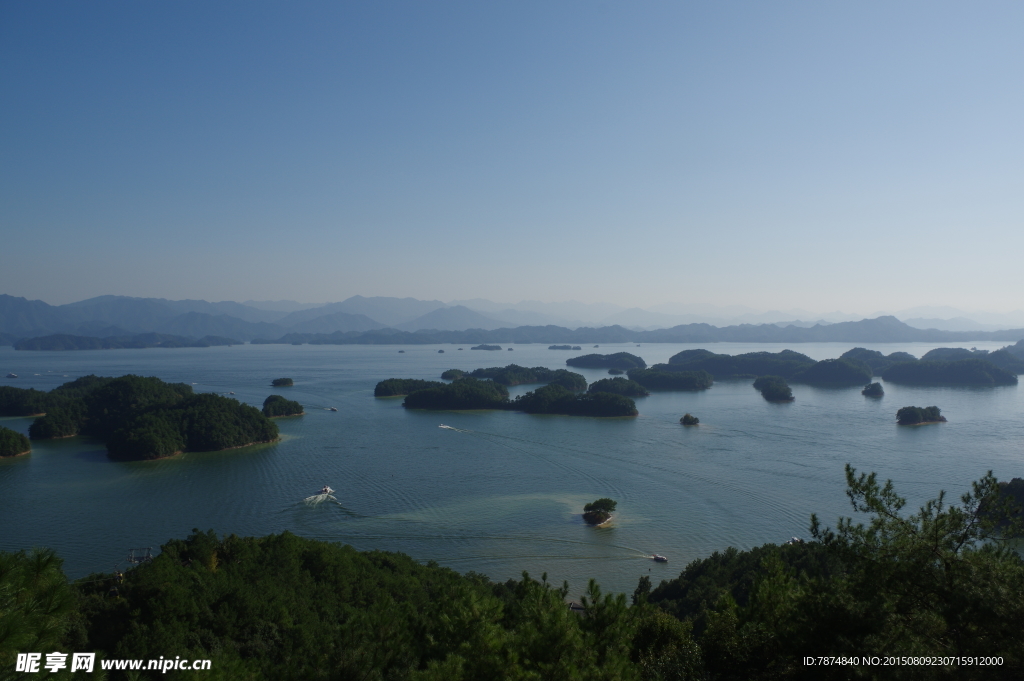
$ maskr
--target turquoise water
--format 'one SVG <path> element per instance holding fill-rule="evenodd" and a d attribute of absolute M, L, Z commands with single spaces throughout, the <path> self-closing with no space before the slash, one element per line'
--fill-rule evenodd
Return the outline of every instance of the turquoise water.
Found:
<path fill-rule="evenodd" d="M 915 506 L 944 488 L 956 497 L 990 468 L 1002 479 L 1024 475 L 1024 399 L 1018 386 L 990 389 L 913 388 L 889 385 L 880 401 L 862 397 L 858 389 L 818 389 L 794 384 L 795 403 L 767 404 L 747 381 L 723 381 L 699 393 L 661 393 L 637 400 L 639 418 L 607 420 L 500 412 L 420 412 L 403 410 L 400 398 L 376 399 L 371 394 L 376 381 L 391 377 L 437 378 L 444 369 L 516 364 L 557 368 L 581 352 L 550 351 L 543 345 L 516 345 L 514 352 L 460 351 L 451 346 L 361 346 L 270 346 L 58 352 L 18 352 L 0 347 L 0 374 L 19 373 L 2 384 L 49 389 L 84 374 L 115 375 L 134 373 L 194 384 L 196 391 L 236 392 L 236 398 L 257 406 L 273 391 L 305 404 L 307 415 L 279 420 L 282 442 L 220 453 L 191 453 L 159 462 L 116 463 L 108 460 L 103 446 L 83 438 L 34 443 L 33 454 L 0 462 L 0 550 L 15 550 L 41 544 L 58 550 L 71 577 L 123 565 L 129 548 L 154 546 L 197 529 L 254 536 L 287 530 L 303 536 L 347 543 L 359 548 L 399 551 L 463 571 L 475 570 L 497 580 L 545 572 L 556 584 L 568 579 L 576 595 L 593 576 L 607 589 L 631 592 L 642 573 L 658 580 L 676 576 L 686 563 L 731 545 L 744 548 L 806 535 L 811 512 L 831 524 L 851 510 L 844 494 L 844 463 L 891 478 Z M 893 414 L 902 405 L 940 405 L 949 423 L 915 428 L 897 428 Z M 584 503 L 605 496 L 618 500 L 618 511 L 609 527 L 588 528 L 580 517 Z M 601 345 L 600 352 L 634 351 L 651 365 L 695 344 Z M 818 359 L 840 356 L 851 344 L 820 343 L 788 346 Z M 784 348 L 780 344 L 705 344 L 724 354 Z M 302 501 L 326 483 L 335 489 L 338 502 L 309 506 Z M 923 354 L 935 344 L 872 344 L 869 348 Z M 700 417 L 700 427 L 684 429 L 677 421 L 685 411 Z M 1 424 L 26 433 L 31 420 L 3 418 Z M 292 376 L 295 387 L 271 389 L 271 378 Z M 590 382 L 608 375 L 602 370 L 581 370 Z M 647 556 L 656 552 L 670 557 L 667 564 L 654 564 Z M 438 429 L 442 423 L 471 432 Z M 965 344 L 993 349 L 1005 344 Z"/>

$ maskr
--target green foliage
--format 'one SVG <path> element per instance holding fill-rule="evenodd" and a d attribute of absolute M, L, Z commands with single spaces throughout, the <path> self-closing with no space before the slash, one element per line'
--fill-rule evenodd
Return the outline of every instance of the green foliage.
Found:
<path fill-rule="evenodd" d="M 590 354 L 566 360 L 566 365 L 582 368 L 616 368 L 626 370 L 639 368 L 640 369 L 646 368 L 647 364 L 641 357 L 625 352 L 621 352 L 606 355 L 598 354 Z"/>
<path fill-rule="evenodd" d="M 445 380 L 455 380 L 464 377 L 465 373 L 461 370 L 455 369 L 445 370 L 441 375 L 441 378 Z"/>
<path fill-rule="evenodd" d="M 897 363 L 884 371 L 883 378 L 888 382 L 918 385 L 960 386 L 987 386 L 1016 385 L 1018 381 L 1016 376 L 984 360 L 975 358 L 950 361 L 926 361 Z"/>
<path fill-rule="evenodd" d="M 630 369 L 627 373 L 629 379 L 650 390 L 702 390 L 710 388 L 715 380 L 711 374 L 703 370 L 677 370 L 664 364 L 658 364 L 649 369 Z"/>
<path fill-rule="evenodd" d="M 0 552 L 0 679 L 24 678 L 14 672 L 17 653 L 23 652 L 48 652 L 62 649 L 62 644 L 75 616 L 76 600 L 61 569 L 61 559 L 50 549 L 34 549 L 15 553 Z"/>
<path fill-rule="evenodd" d="M 793 375 L 792 380 L 813 385 L 849 386 L 862 384 L 866 381 L 870 381 L 873 374 L 872 370 L 867 364 L 855 359 L 825 359 Z"/>
<path fill-rule="evenodd" d="M 619 377 L 608 379 L 601 379 L 590 385 L 588 391 L 592 393 L 599 392 L 604 392 L 621 395 L 629 397 L 644 397 L 650 394 L 646 388 L 635 381 Z"/>
<path fill-rule="evenodd" d="M 922 423 L 945 422 L 946 418 L 941 415 L 941 411 L 937 406 L 933 406 L 924 408 L 909 406 L 898 410 L 896 417 L 899 425 L 913 425 Z"/>
<path fill-rule="evenodd" d="M 763 352 L 754 352 L 732 356 L 712 353 L 703 349 L 683 351 L 669 358 L 669 366 L 683 370 L 703 370 L 721 379 L 754 377 L 762 375 L 776 375 L 789 378 L 804 370 L 808 369 L 816 363 L 808 356 L 789 350 L 784 350 L 777 353 Z"/>
<path fill-rule="evenodd" d="M 277 378 L 272 380 L 272 387 L 284 387 L 293 386 L 294 382 L 292 378 L 286 378 Z"/>
<path fill-rule="evenodd" d="M 1006 348 L 991 352 L 984 350 L 957 348 L 937 348 L 928 352 L 922 357 L 922 361 L 956 361 L 966 359 L 980 359 L 1015 375 L 1024 373 L 1024 359 L 1008 352 Z"/>
<path fill-rule="evenodd" d="M 613 375 L 621 375 L 626 372 L 623 371 L 625 370 L 614 368 L 610 368 L 612 369 L 608 369 L 608 374 Z"/>
<path fill-rule="evenodd" d="M 555 414 L 602 417 L 634 416 L 638 414 L 634 401 L 628 397 L 601 392 L 596 393 L 576 394 L 557 384 L 552 384 L 517 397 L 510 405 L 512 409 L 534 414 Z"/>
<path fill-rule="evenodd" d="M 10 429 L 4 427 L 0 427 L 0 458 L 5 457 L 11 457 L 28 452 L 31 448 L 31 444 L 28 438 L 22 434 Z"/>
<path fill-rule="evenodd" d="M 407 395 L 415 391 L 441 387 L 446 385 L 438 381 L 431 381 L 419 379 L 402 379 L 392 378 L 379 382 L 376 386 L 374 392 L 374 397 L 383 397 Z"/>
<path fill-rule="evenodd" d="M 78 434 L 83 421 L 81 417 L 84 409 L 79 410 L 75 413 L 63 408 L 52 408 L 45 415 L 36 419 L 29 427 L 29 434 L 34 439 L 48 439 L 70 437 Z"/>
<path fill-rule="evenodd" d="M 303 406 L 296 401 L 288 400 L 282 396 L 278 395 L 271 395 L 264 401 L 262 412 L 267 417 L 273 417 L 299 415 L 303 413 Z"/>
<path fill-rule="evenodd" d="M 862 391 L 863 395 L 871 397 L 879 397 L 884 396 L 884 391 L 880 383 L 876 382 L 865 385 Z"/>
<path fill-rule="evenodd" d="M 476 574 L 461 576 L 447 568 L 419 564 L 405 555 L 376 551 L 361 553 L 347 546 L 299 538 L 287 533 L 258 538 L 225 537 L 195 531 L 186 541 L 171 540 L 154 560 L 128 572 L 117 599 L 104 597 L 112 581 L 96 575 L 79 585 L 88 641 L 81 647 L 115 656 L 212 658 L 214 670 L 229 670 L 228 679 L 370 679 L 526 681 L 532 679 L 627 680 L 637 678 L 630 657 L 636 619 L 626 606 L 624 596 L 606 596 L 592 583 L 584 600 L 585 616 L 576 616 L 565 605 L 568 587 L 555 588 L 524 573 L 522 580 L 495 584 Z"/>
<path fill-rule="evenodd" d="M 441 409 L 460 410 L 483 409 L 502 409 L 508 407 L 508 389 L 492 381 L 483 381 L 470 377 L 454 380 L 451 384 L 437 383 L 436 387 L 413 391 L 406 398 L 403 403 L 404 407 L 414 409 Z"/>
<path fill-rule="evenodd" d="M 887 356 L 878 351 L 858 347 L 841 354 L 840 359 L 859 361 L 868 366 L 872 371 L 872 375 L 881 375 L 884 370 L 896 363 L 908 361 L 917 361 L 917 358 L 905 352 L 894 352 Z"/>
<path fill-rule="evenodd" d="M 583 520 L 592 525 L 598 525 L 607 521 L 617 506 L 617 502 L 609 498 L 600 498 L 584 506 Z"/>
<path fill-rule="evenodd" d="M 7 386 L 0 386 L 0 416 L 30 416 L 45 413 L 48 405 L 48 393 L 32 389 L 25 389 Z"/>
<path fill-rule="evenodd" d="M 526 368 L 513 364 L 504 367 L 482 368 L 473 371 L 469 375 L 476 378 L 490 379 L 500 384 L 507 386 L 536 383 L 556 383 L 570 390 L 587 390 L 587 382 L 582 375 L 564 369 L 552 370 L 545 367 Z"/>
<path fill-rule="evenodd" d="M 680 419 L 680 423 L 685 426 L 694 426 L 699 424 L 699 418 L 696 417 L 686 412 Z"/>
<path fill-rule="evenodd" d="M 785 379 L 779 376 L 769 376 L 758 377 L 753 383 L 753 387 L 760 391 L 765 400 L 773 402 L 778 402 L 791 401 L 794 399 L 791 389 Z"/>
<path fill-rule="evenodd" d="M 474 346 L 469 349 L 474 350 L 480 350 L 493 351 L 502 350 L 501 346 L 497 345 L 479 344 L 481 345 Z"/>

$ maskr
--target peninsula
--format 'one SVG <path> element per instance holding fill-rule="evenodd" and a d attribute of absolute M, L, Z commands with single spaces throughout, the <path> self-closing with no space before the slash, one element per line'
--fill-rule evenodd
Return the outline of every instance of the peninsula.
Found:
<path fill-rule="evenodd" d="M 581 391 L 587 389 L 587 380 L 580 374 L 572 372 L 565 369 L 552 370 L 545 367 L 524 368 L 513 363 L 505 367 L 497 368 L 482 368 L 472 371 L 469 375 L 476 378 L 491 379 L 498 383 L 509 387 L 522 384 L 545 383 L 556 383 L 570 390 Z"/>
<path fill-rule="evenodd" d="M 638 414 L 633 400 L 623 396 L 606 393 L 576 393 L 558 384 L 553 383 L 510 400 L 507 388 L 492 380 L 482 380 L 472 377 L 455 379 L 452 383 L 412 392 L 404 399 L 403 406 L 410 409 L 449 410 L 471 410 L 484 409 L 521 411 L 533 414 L 552 414 L 606 417 L 634 416 Z"/>
<path fill-rule="evenodd" d="M 446 384 L 436 381 L 432 381 L 420 379 L 406 379 L 390 378 L 377 383 L 374 392 L 374 397 L 389 397 L 406 395 L 416 391 L 445 386 Z"/>
<path fill-rule="evenodd" d="M 583 368 L 615 368 L 627 370 L 634 368 L 646 368 L 647 364 L 641 357 L 625 352 L 604 355 L 595 353 L 572 358 L 565 361 L 568 366 Z"/>
<path fill-rule="evenodd" d="M 950 361 L 940 361 L 924 360 L 894 364 L 883 372 L 882 377 L 884 381 L 912 385 L 951 386 L 976 386 L 987 387 L 1017 385 L 1018 381 L 1017 376 L 982 359 L 973 358 Z"/>
<path fill-rule="evenodd" d="M 20 433 L 5 427 L 0 427 L 0 458 L 17 456 L 29 453 L 31 450 L 31 444 L 28 438 Z"/>

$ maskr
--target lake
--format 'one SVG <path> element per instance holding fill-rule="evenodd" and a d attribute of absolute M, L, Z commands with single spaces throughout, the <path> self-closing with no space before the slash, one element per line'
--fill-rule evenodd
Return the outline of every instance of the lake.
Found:
<path fill-rule="evenodd" d="M 565 369 L 565 359 L 589 352 L 633 352 L 653 365 L 684 349 L 703 347 L 725 354 L 789 348 L 819 359 L 840 356 L 853 343 L 771 344 L 712 343 L 584 346 L 584 351 L 551 351 L 544 345 L 513 345 L 514 352 L 457 350 L 457 346 L 335 346 L 247 345 L 234 347 L 27 353 L 0 346 L 0 376 L 17 373 L 0 384 L 47 390 L 86 374 L 117 376 L 132 373 L 194 384 L 195 391 L 226 393 L 257 407 L 272 392 L 303 403 L 307 415 L 277 420 L 283 441 L 225 452 L 187 454 L 157 462 L 110 462 L 102 445 L 85 438 L 34 442 L 31 455 L 0 461 L 0 551 L 47 545 L 60 553 L 71 578 L 124 566 L 130 548 L 153 547 L 210 527 L 220 534 L 259 535 L 288 531 L 306 537 L 404 553 L 463 572 L 476 571 L 502 581 L 528 571 L 557 583 L 567 580 L 577 596 L 592 576 L 607 590 L 632 592 L 641 574 L 658 581 L 677 576 L 686 563 L 732 545 L 742 549 L 806 536 L 811 512 L 830 525 L 851 510 L 845 494 L 844 463 L 892 479 L 912 509 L 944 488 L 955 499 L 990 468 L 1001 480 L 1024 476 L 1024 401 L 1019 388 L 916 388 L 886 384 L 883 399 L 863 398 L 859 388 L 823 389 L 794 384 L 795 403 L 766 403 L 748 381 L 719 381 L 708 391 L 658 393 L 636 400 L 640 416 L 629 420 L 534 415 L 511 412 L 429 412 L 404 410 L 400 398 L 373 398 L 375 382 L 389 377 L 439 379 L 441 371 L 515 364 Z M 940 406 L 949 423 L 919 427 L 896 427 L 895 411 L 907 405 Z M 582 523 L 582 505 L 599 497 L 615 498 L 619 506 L 609 527 L 593 528 Z M 920 356 L 937 344 L 865 344 L 885 353 L 901 350 Z M 336 490 L 337 501 L 309 506 L 303 500 L 327 483 Z M 0 425 L 26 433 L 32 419 L 0 418 Z M 699 416 L 702 425 L 685 429 L 677 422 L 684 411 Z M 996 349 L 1007 344 L 974 342 L 941 346 Z M 575 369 L 591 382 L 607 376 L 606 370 Z M 270 388 L 271 379 L 292 376 L 293 388 Z M 650 561 L 652 552 L 668 556 L 667 565 Z M 538 386 L 517 386 L 513 397 Z M 468 431 L 440 430 L 439 423 Z"/>

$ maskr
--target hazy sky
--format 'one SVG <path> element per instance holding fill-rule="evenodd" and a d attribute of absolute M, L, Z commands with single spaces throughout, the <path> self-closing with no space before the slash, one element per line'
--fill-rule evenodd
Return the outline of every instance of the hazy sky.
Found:
<path fill-rule="evenodd" d="M 601 301 L 642 306 L 674 301 L 870 312 L 930 303 L 1008 311 L 1024 306 L 1024 3 L 1018 2 L 406 2 L 3 2 L 0 12 L 0 292 L 61 303 L 107 293 L 174 298 L 340 300 L 352 295 Z"/>

